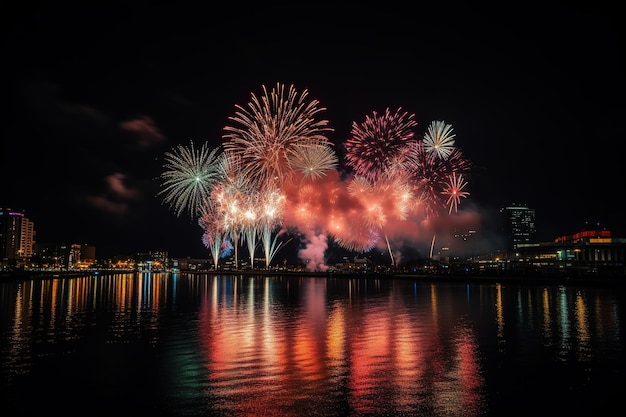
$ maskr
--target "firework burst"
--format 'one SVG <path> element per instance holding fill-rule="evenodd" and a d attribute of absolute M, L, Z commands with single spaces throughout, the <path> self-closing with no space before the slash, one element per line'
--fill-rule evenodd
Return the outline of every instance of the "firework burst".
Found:
<path fill-rule="evenodd" d="M 170 152 L 165 152 L 165 171 L 161 174 L 162 188 L 158 195 L 165 195 L 163 201 L 171 207 L 178 217 L 186 210 L 192 218 L 200 215 L 204 204 L 219 176 L 218 168 L 221 154 L 219 148 L 210 150 L 205 142 L 199 149 L 195 147 L 192 140 L 189 147 L 179 145 Z"/>
<path fill-rule="evenodd" d="M 448 181 L 445 188 L 441 193 L 448 196 L 447 202 L 446 202 L 449 207 L 449 214 L 453 211 L 457 212 L 459 203 L 461 198 L 465 198 L 470 194 L 463 190 L 467 184 L 462 175 L 463 174 L 459 174 L 453 173 L 448 177 Z"/>
<path fill-rule="evenodd" d="M 416 198 L 414 207 L 424 212 L 427 217 L 440 214 L 438 213 L 448 205 L 443 201 L 444 190 L 449 189 L 449 177 L 453 174 L 462 174 L 468 172 L 469 168 L 469 162 L 457 148 L 453 149 L 446 160 L 440 158 L 434 153 L 426 151 L 423 142 L 419 141 L 414 141 L 409 144 L 406 161 L 404 165 L 408 175 L 413 178 L 413 194 Z"/>
<path fill-rule="evenodd" d="M 318 179 L 326 175 L 328 171 L 337 167 L 338 163 L 338 159 L 334 149 L 324 142 L 312 141 L 305 141 L 291 150 L 289 160 L 292 168 L 296 171 L 301 172 L 304 178 Z"/>
<path fill-rule="evenodd" d="M 433 153 L 444 159 L 448 158 L 454 149 L 455 137 L 452 126 L 442 121 L 433 121 L 429 126 L 423 141 L 425 151 L 429 153 Z"/>
<path fill-rule="evenodd" d="M 368 115 L 363 123 L 353 122 L 351 136 L 345 143 L 347 165 L 353 168 L 356 175 L 360 175 L 374 181 L 381 177 L 390 167 L 395 166 L 398 159 L 402 159 L 402 155 L 408 142 L 415 135 L 412 129 L 418 125 L 413 115 L 398 109 L 392 114 L 388 107 L 383 115 L 373 112 L 372 116 Z"/>
<path fill-rule="evenodd" d="M 367 252 L 374 248 L 380 239 L 380 236 L 375 228 L 368 225 L 364 219 L 355 212 L 349 213 L 336 213 L 330 216 L 328 229 L 335 242 L 341 247 L 349 251 L 362 252 Z"/>
<path fill-rule="evenodd" d="M 263 95 L 259 98 L 253 94 L 247 108 L 237 105 L 235 115 L 229 118 L 232 124 L 225 127 L 223 136 L 225 149 L 238 155 L 245 164 L 244 175 L 249 176 L 258 184 L 274 183 L 280 186 L 293 180 L 294 167 L 303 168 L 302 162 L 309 162 L 305 156 L 311 156 L 311 145 L 332 146 L 325 135 L 332 130 L 328 125 L 328 121 L 317 117 L 326 109 L 318 107 L 319 102 L 315 100 L 308 100 L 308 91 L 304 90 L 300 95 L 292 85 L 287 89 L 279 83 L 270 92 L 263 86 Z M 294 156 L 300 159 L 293 162 Z M 304 167 L 309 168 L 305 163 Z"/>

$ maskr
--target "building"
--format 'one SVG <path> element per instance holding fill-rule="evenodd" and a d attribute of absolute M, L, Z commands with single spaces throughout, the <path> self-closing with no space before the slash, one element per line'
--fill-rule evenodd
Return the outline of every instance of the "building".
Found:
<path fill-rule="evenodd" d="M 515 250 L 520 245 L 530 244 L 535 243 L 536 228 L 535 223 L 535 210 L 530 208 L 525 205 L 515 204 L 515 203 L 501 209 L 501 230 L 504 236 L 507 240 L 507 250 Z"/>
<path fill-rule="evenodd" d="M 170 267 L 170 260 L 167 252 L 163 251 L 148 251 L 150 252 L 138 253 L 136 256 L 136 267 L 139 271 L 152 272 L 158 272 L 168 270 Z"/>
<path fill-rule="evenodd" d="M 448 273 L 458 275 L 485 276 L 509 276 L 535 278 L 542 277 L 593 278 L 626 278 L 626 238 L 613 237 L 610 230 L 583 230 L 574 234 L 557 237 L 554 241 L 523 244 L 518 244 L 516 249 L 502 252 L 494 256 L 483 256 L 474 258 L 468 262 L 460 261 L 451 264 Z"/>
<path fill-rule="evenodd" d="M 626 275 L 625 263 L 626 259 L 626 238 L 614 238 L 609 230 L 585 230 L 571 235 L 558 237 L 552 242 L 521 244 L 513 251 L 508 253 L 506 258 L 508 271 L 549 275 L 566 275 L 571 277 L 584 276 L 613 276 L 622 277 Z"/>
<path fill-rule="evenodd" d="M 17 266 L 22 265 L 32 257 L 35 244 L 35 232 L 34 223 L 24 216 L 24 212 L 13 210 L 10 208 L 0 208 L 0 265 L 5 266 Z"/>

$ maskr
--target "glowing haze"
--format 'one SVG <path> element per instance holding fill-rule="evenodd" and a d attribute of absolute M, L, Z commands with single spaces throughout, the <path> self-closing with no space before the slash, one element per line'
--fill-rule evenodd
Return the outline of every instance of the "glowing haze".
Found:
<path fill-rule="evenodd" d="M 299 238 L 303 246 L 298 255 L 310 270 L 326 271 L 326 253 L 330 240 L 347 250 L 362 253 L 377 248 L 388 250 L 392 266 L 397 266 L 401 255 L 394 246 L 402 247 L 405 241 L 432 239 L 432 224 L 456 215 L 461 200 L 469 195 L 466 189 L 470 163 L 455 145 L 453 127 L 442 121 L 432 121 L 423 139 L 416 138 L 416 115 L 397 109 L 366 115 L 363 121 L 353 122 L 350 136 L 343 144 L 346 156 L 345 167 L 341 166 L 334 144 L 325 136 L 333 130 L 322 115 L 325 110 L 317 100 L 310 99 L 306 90 L 300 93 L 293 87 L 278 83 L 270 91 L 263 85 L 260 98 L 253 93 L 247 106 L 236 105 L 235 112 L 224 129 L 222 146 L 209 150 L 206 145 L 179 146 L 166 154 L 160 194 L 176 214 L 187 213 L 197 220 L 202 232 L 202 241 L 209 251 L 217 269 L 221 258 L 233 255 L 238 267 L 242 247 L 254 268 L 255 252 L 263 252 L 264 268 L 269 268 L 276 252 L 292 238 Z"/>

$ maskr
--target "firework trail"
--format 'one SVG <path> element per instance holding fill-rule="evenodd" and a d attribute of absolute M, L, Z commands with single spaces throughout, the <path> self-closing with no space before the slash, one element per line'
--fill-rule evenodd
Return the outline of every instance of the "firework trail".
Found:
<path fill-rule="evenodd" d="M 277 233 L 272 240 L 272 233 L 283 223 L 283 211 L 285 203 L 285 198 L 277 188 L 273 190 L 269 190 L 261 196 L 260 203 L 261 213 L 258 221 L 260 229 L 259 233 L 265 258 L 265 267 L 269 268 L 270 264 L 276 253 L 285 243 L 278 243 L 277 240 L 281 233 Z"/>
<path fill-rule="evenodd" d="M 258 197 L 258 195 L 253 195 L 245 202 L 246 206 L 242 213 L 242 231 L 245 242 L 247 246 L 250 259 L 250 264 L 251 268 L 254 268 L 254 257 L 257 239 L 259 232 L 258 225 L 259 227 L 258 219 L 258 215 L 256 211 L 257 205 L 255 201 Z"/>
<path fill-rule="evenodd" d="M 204 230 L 202 237 L 202 242 L 210 251 L 214 265 L 214 269 L 218 270 L 218 262 L 220 257 L 223 238 L 222 229 L 214 210 L 212 205 L 208 205 L 203 208 L 202 213 L 198 221 L 199 226 Z"/>
<path fill-rule="evenodd" d="M 245 227 L 249 222 L 246 218 L 246 214 L 250 205 L 250 201 L 255 198 L 257 192 L 251 184 L 248 177 L 243 174 L 241 161 L 238 157 L 225 152 L 221 159 L 217 169 L 220 174 L 220 181 L 216 183 L 212 190 L 210 199 L 208 201 L 212 205 L 216 216 L 219 220 L 223 232 L 233 243 L 233 248 L 235 256 L 235 267 L 238 267 L 238 249 L 240 240 L 245 238 Z"/>

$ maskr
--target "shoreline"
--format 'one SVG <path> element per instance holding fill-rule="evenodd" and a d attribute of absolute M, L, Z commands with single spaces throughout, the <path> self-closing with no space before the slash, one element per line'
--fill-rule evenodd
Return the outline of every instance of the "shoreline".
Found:
<path fill-rule="evenodd" d="M 0 281 L 9 281 L 35 279 L 65 278 L 95 276 L 104 276 L 120 274 L 166 274 L 199 275 L 255 276 L 313 277 L 339 279 L 400 279 L 424 281 L 482 283 L 548 284 L 552 285 L 565 284 L 592 284 L 626 286 L 626 276 L 587 275 L 579 276 L 566 276 L 546 274 L 527 275 L 517 274 L 471 275 L 433 274 L 399 272 L 379 273 L 374 272 L 366 273 L 352 273 L 313 271 L 246 270 L 202 270 L 158 271 L 116 270 L 68 271 L 18 271 L 0 271 Z"/>

